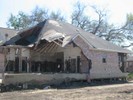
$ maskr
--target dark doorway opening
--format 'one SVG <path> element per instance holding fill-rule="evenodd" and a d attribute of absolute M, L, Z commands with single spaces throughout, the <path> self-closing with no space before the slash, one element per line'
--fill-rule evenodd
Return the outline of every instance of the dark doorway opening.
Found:
<path fill-rule="evenodd" d="M 19 57 L 16 57 L 15 60 L 15 67 L 14 72 L 18 73 L 19 71 Z"/>

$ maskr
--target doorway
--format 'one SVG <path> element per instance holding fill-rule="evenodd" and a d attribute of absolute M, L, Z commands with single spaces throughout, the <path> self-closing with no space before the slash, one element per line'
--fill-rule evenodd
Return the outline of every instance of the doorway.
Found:
<path fill-rule="evenodd" d="M 19 71 L 19 57 L 15 57 L 15 65 L 14 72 L 18 73 Z"/>

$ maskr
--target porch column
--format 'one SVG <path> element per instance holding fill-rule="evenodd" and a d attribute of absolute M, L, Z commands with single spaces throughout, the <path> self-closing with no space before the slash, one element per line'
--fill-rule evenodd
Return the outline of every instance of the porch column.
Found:
<path fill-rule="evenodd" d="M 76 61 L 76 67 L 75 72 L 77 73 L 78 72 L 77 69 L 78 64 L 77 63 L 77 58 Z"/>
<path fill-rule="evenodd" d="M 66 62 L 65 61 L 66 59 L 64 57 L 64 69 L 63 69 L 65 73 L 66 69 Z"/>
<path fill-rule="evenodd" d="M 27 73 L 31 72 L 31 65 L 30 67 L 31 63 L 29 56 L 27 59 Z"/>
<path fill-rule="evenodd" d="M 19 48 L 20 53 L 19 54 L 19 72 L 22 72 L 22 48 Z"/>

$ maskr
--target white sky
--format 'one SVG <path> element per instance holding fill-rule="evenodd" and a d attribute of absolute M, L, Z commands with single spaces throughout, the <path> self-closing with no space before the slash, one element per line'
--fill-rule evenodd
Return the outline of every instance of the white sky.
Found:
<path fill-rule="evenodd" d="M 106 8 L 109 12 L 110 16 L 109 17 L 109 22 L 117 24 L 123 24 L 126 18 L 126 14 L 129 13 L 133 13 L 133 0 L 0 0 L 0 27 L 7 27 L 6 24 L 7 21 L 10 16 L 11 12 L 14 16 L 15 15 L 19 12 L 17 11 L 22 11 L 28 13 L 29 13 L 36 7 L 34 6 L 38 6 L 42 8 L 47 8 L 51 10 L 52 12 L 53 10 L 55 11 L 59 9 L 69 18 L 72 11 L 72 7 L 73 5 L 76 1 L 80 1 L 86 4 L 87 5 L 96 5 L 100 7 Z M 94 13 L 92 13 L 92 9 L 88 8 L 89 9 L 85 12 L 88 13 L 90 15 L 95 17 Z"/>

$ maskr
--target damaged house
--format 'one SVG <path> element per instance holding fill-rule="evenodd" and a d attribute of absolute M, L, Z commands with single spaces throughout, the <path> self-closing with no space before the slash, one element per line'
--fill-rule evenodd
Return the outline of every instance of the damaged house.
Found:
<path fill-rule="evenodd" d="M 49 84 L 57 83 L 65 81 L 82 80 L 87 80 L 89 81 L 93 79 L 125 78 L 127 74 L 125 71 L 125 65 L 126 55 L 131 52 L 127 50 L 117 46 L 94 35 L 72 25 L 67 23 L 50 20 L 46 20 L 40 23 L 35 26 L 21 31 L 15 36 L 8 41 L 4 43 L 4 45 L 0 47 L 0 56 L 5 59 L 0 59 L 0 62 L 4 62 L 0 69 L 1 74 L 3 72 L 1 80 L 1 83 L 5 84 L 28 83 L 46 84 L 51 83 Z"/>

